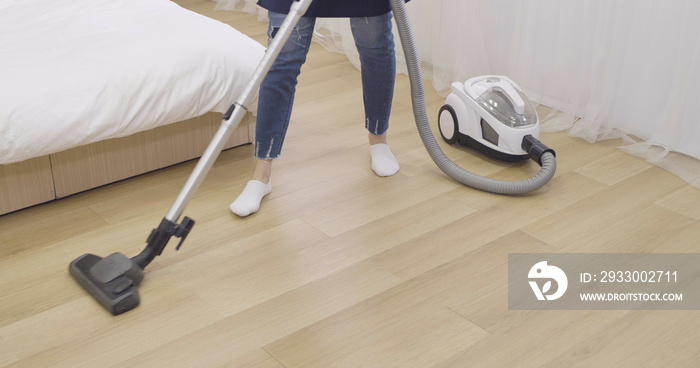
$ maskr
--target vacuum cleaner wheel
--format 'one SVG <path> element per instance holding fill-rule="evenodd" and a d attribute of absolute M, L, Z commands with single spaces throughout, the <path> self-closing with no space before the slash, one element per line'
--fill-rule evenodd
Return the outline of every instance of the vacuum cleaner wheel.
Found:
<path fill-rule="evenodd" d="M 458 122 L 456 114 L 453 108 L 450 105 L 446 104 L 442 106 L 439 112 L 438 123 L 439 129 L 442 137 L 448 144 L 452 144 L 458 141 Z"/>

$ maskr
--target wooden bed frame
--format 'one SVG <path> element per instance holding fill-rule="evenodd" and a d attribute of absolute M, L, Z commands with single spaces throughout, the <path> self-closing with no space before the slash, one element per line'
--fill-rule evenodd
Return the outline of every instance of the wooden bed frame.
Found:
<path fill-rule="evenodd" d="M 208 113 L 199 117 L 145 131 L 123 138 L 111 139 L 8 165 L 0 165 L 0 215 L 67 196 L 141 174 L 196 158 L 201 155 L 221 124 L 222 113 Z M 254 125 L 254 116 L 249 112 L 227 142 L 226 149 L 251 142 L 251 130 Z"/>

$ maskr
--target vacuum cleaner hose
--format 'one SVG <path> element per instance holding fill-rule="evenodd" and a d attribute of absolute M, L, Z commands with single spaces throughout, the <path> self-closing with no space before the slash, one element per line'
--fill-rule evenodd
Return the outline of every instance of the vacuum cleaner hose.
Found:
<path fill-rule="evenodd" d="M 440 169 L 453 179 L 465 185 L 481 190 L 498 194 L 513 195 L 523 194 L 537 190 L 547 183 L 554 175 L 556 168 L 556 161 L 552 151 L 546 151 L 540 156 L 539 161 L 541 167 L 540 171 L 530 178 L 522 181 L 504 181 L 483 177 L 468 171 L 458 166 L 445 155 L 432 134 L 426 112 L 423 78 L 411 25 L 409 21 L 404 0 L 390 0 L 404 52 L 408 69 L 411 89 L 413 110 L 418 130 L 423 143 L 432 159 Z"/>

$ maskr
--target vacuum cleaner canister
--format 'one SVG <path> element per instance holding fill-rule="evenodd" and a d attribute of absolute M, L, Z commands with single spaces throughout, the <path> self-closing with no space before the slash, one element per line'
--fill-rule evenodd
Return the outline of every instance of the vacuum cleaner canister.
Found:
<path fill-rule="evenodd" d="M 531 155 L 523 148 L 523 139 L 529 135 L 536 139 L 539 138 L 539 120 L 533 104 L 516 84 L 507 77 L 491 75 L 471 78 L 465 83 L 456 82 L 451 85 L 451 92 L 439 113 L 439 130 L 444 140 L 451 144 L 456 142 L 471 147 L 497 159 L 514 162 L 527 160 Z"/>

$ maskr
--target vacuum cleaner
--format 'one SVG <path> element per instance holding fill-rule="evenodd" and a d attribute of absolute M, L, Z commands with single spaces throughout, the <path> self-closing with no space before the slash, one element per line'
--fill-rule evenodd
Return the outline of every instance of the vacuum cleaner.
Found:
<path fill-rule="evenodd" d="M 169 211 L 157 227 L 151 231 L 143 251 L 131 258 L 121 253 L 114 253 L 104 258 L 91 254 L 84 254 L 70 263 L 69 272 L 78 283 L 101 305 L 115 316 L 137 307 L 140 302 L 138 287 L 144 276 L 144 270 L 164 249 L 172 237 L 181 239 L 175 250 L 180 248 L 196 222 L 186 216 L 180 221 L 185 208 L 205 178 L 228 139 L 248 110 L 247 106 L 274 62 L 298 21 L 308 8 L 312 0 L 295 0 L 285 20 L 270 44 L 263 58 L 240 97 L 223 116 L 223 122 L 198 162 Z M 527 121 L 523 126 L 510 126 L 526 134 L 522 141 L 522 150 L 541 164 L 542 169 L 532 178 L 522 182 L 506 182 L 481 177 L 460 168 L 446 157 L 438 145 L 430 129 L 426 113 L 422 74 L 412 32 L 403 0 L 390 0 L 408 65 L 414 114 L 419 132 L 429 154 L 442 170 L 457 181 L 475 188 L 503 194 L 517 194 L 532 191 L 542 186 L 553 176 L 555 168 L 554 153 L 536 139 L 536 128 L 529 124 L 532 120 L 529 106 L 523 107 L 519 101 L 526 102 L 525 98 L 509 100 L 516 112 L 521 111 L 522 118 L 514 117 L 518 121 Z M 462 128 L 461 122 L 477 122 L 479 115 L 498 135 L 498 141 L 507 136 L 500 124 L 509 124 L 502 116 L 490 114 L 480 97 L 486 98 L 495 94 L 513 97 L 507 84 L 487 79 L 483 88 L 490 89 L 491 94 L 475 97 L 475 105 L 465 100 L 461 91 L 448 99 L 449 107 L 441 111 L 441 134 L 448 140 L 468 142 L 464 137 L 479 137 L 472 129 Z M 496 135 L 490 130 L 483 139 L 492 146 L 486 146 L 498 151 L 496 147 L 513 148 L 515 139 L 504 138 L 504 145 L 494 144 Z M 470 107 L 473 111 L 466 110 L 464 106 Z M 484 137 L 484 128 L 480 136 Z"/>
<path fill-rule="evenodd" d="M 448 143 L 458 143 L 471 147 L 488 155 L 504 161 L 515 162 L 526 160 L 531 156 L 521 145 L 528 137 L 539 138 L 539 125 L 538 116 L 533 105 L 515 83 L 505 76 L 483 76 L 470 79 L 465 83 L 456 82 L 451 85 L 451 92 L 439 112 L 438 126 L 443 139 Z"/>

